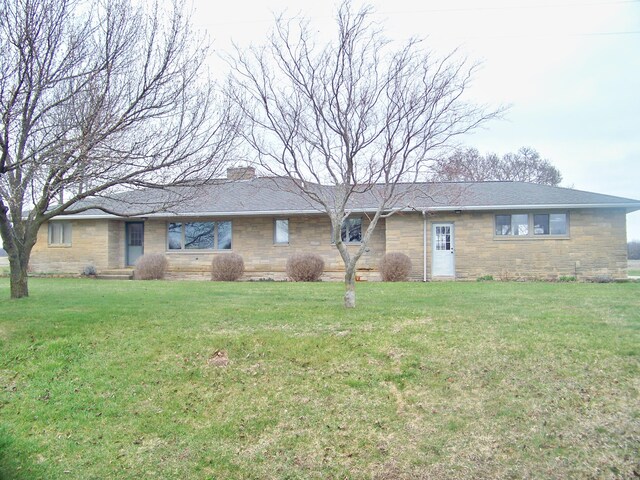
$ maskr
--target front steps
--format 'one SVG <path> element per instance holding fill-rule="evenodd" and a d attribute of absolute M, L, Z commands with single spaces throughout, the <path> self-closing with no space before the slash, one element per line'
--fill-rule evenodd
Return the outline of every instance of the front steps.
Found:
<path fill-rule="evenodd" d="M 95 278 L 103 280 L 130 280 L 133 278 L 133 274 L 134 270 L 125 268 L 126 269 L 121 269 L 105 270 L 98 273 Z"/>

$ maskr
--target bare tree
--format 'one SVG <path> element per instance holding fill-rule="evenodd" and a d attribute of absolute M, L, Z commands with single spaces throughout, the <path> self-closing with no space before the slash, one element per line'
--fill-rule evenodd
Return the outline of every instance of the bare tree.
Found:
<path fill-rule="evenodd" d="M 206 41 L 190 29 L 189 19 L 179 6 L 180 2 L 132 3 L 127 0 L 108 0 L 98 3 L 81 0 L 0 0 L 0 234 L 9 257 L 11 272 L 11 296 L 15 298 L 28 296 L 27 271 L 30 254 L 41 225 L 53 216 L 80 212 L 93 206 L 91 199 L 113 196 L 118 190 L 142 187 L 162 188 L 209 178 L 215 174 L 232 145 L 234 121 L 225 105 L 217 101 L 202 64 L 208 52 Z"/>
<path fill-rule="evenodd" d="M 408 191 L 403 182 L 411 184 L 421 177 L 429 161 L 449 146 L 454 138 L 469 131 L 496 115 L 495 111 L 487 112 L 462 100 L 475 68 L 457 60 L 454 54 L 439 58 L 421 48 L 421 41 L 413 39 L 398 47 L 387 40 L 373 19 L 370 6 L 354 11 L 350 2 L 344 1 L 337 12 L 337 38 L 323 45 L 316 40 L 309 22 L 277 18 L 274 30 L 267 45 L 243 50 L 236 48 L 236 55 L 228 60 L 233 70 L 229 82 L 229 95 L 241 110 L 246 122 L 244 137 L 255 153 L 260 166 L 273 174 L 290 178 L 299 192 L 330 217 L 333 241 L 345 265 L 345 307 L 354 307 L 356 267 L 379 220 L 407 204 Z M 357 248 L 351 251 L 346 244 L 347 223 L 354 205 L 363 196 L 376 205 Z"/>
<path fill-rule="evenodd" d="M 519 181 L 558 186 L 562 180 L 562 176 L 559 170 L 546 159 L 542 159 L 537 151 L 529 147 L 522 147 L 515 153 L 507 153 L 501 158 L 493 152 L 483 156 L 474 148 L 459 150 L 450 156 L 439 159 L 432 165 L 435 181 Z"/>

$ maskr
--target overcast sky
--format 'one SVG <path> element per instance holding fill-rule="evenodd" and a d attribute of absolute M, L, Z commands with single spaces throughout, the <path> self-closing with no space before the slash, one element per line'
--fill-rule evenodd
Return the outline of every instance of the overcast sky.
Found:
<path fill-rule="evenodd" d="M 507 153 L 524 146 L 531 146 L 560 169 L 563 176 L 562 186 L 632 198 L 640 199 L 640 0 L 488 0 L 481 2 L 471 0 L 449 1 L 372 0 L 377 19 L 383 22 L 388 38 L 401 40 L 413 35 L 426 38 L 425 46 L 443 55 L 456 47 L 469 59 L 483 63 L 469 94 L 477 102 L 510 106 L 504 120 L 492 122 L 465 142 L 483 152 Z M 274 13 L 286 12 L 288 16 L 303 15 L 311 18 L 320 35 L 333 33 L 336 3 L 295 0 L 235 0 L 231 2 L 212 2 L 208 0 L 194 0 L 197 24 L 207 30 L 218 52 L 231 51 L 231 39 L 241 45 L 262 43 L 273 24 Z M 627 216 L 628 238 L 640 240 L 640 211 Z M 222 63 L 214 60 L 212 64 L 217 71 L 225 69 Z"/>

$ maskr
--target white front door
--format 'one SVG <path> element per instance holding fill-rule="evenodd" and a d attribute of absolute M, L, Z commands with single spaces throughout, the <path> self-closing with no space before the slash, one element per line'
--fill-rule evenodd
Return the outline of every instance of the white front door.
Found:
<path fill-rule="evenodd" d="M 432 248 L 432 277 L 455 277 L 454 233 L 454 225 L 450 223 L 434 223 L 432 227 L 432 237 L 433 241 Z"/>

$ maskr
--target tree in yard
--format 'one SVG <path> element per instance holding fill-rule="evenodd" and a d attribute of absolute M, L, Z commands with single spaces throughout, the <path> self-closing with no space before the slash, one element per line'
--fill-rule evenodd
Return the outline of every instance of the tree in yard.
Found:
<path fill-rule="evenodd" d="M 454 53 L 439 59 L 421 48 L 421 40 L 411 40 L 399 47 L 387 40 L 373 19 L 370 6 L 354 11 L 350 2 L 344 1 L 337 12 L 337 37 L 323 45 L 316 40 L 309 22 L 278 19 L 268 44 L 246 50 L 237 49 L 230 62 L 229 95 L 242 112 L 246 128 L 241 135 L 256 153 L 256 162 L 269 173 L 289 178 L 297 191 L 330 217 L 332 238 L 345 266 L 345 307 L 355 307 L 355 281 L 357 265 L 379 220 L 407 204 L 407 181 L 410 185 L 422 176 L 429 161 L 449 146 L 454 138 L 471 130 L 497 114 L 466 102 L 463 97 L 475 68 L 455 59 Z M 376 204 L 358 246 L 352 251 L 347 246 L 350 215 L 355 201 L 363 196 Z"/>
<path fill-rule="evenodd" d="M 558 186 L 562 180 L 562 176 L 559 170 L 546 159 L 542 159 L 536 150 L 528 147 L 522 147 L 515 153 L 508 153 L 500 157 L 493 152 L 483 156 L 474 148 L 460 149 L 450 156 L 439 159 L 433 163 L 434 179 L 438 181 L 519 181 Z"/>
<path fill-rule="evenodd" d="M 180 2 L 132 3 L 127 0 L 111 0 L 98 3 L 81 0 L 1 0 L 0 18 L 0 234 L 9 257 L 11 273 L 11 297 L 16 298 L 28 296 L 27 271 L 30 254 L 41 225 L 53 216 L 80 212 L 94 206 L 91 199 L 111 197 L 120 190 L 140 187 L 163 188 L 207 179 L 216 174 L 220 163 L 214 159 L 225 158 L 233 143 L 235 123 L 228 108 L 216 101 L 212 83 L 206 78 L 203 63 L 207 53 L 207 43 L 190 29 L 189 20 L 179 6 Z"/>

